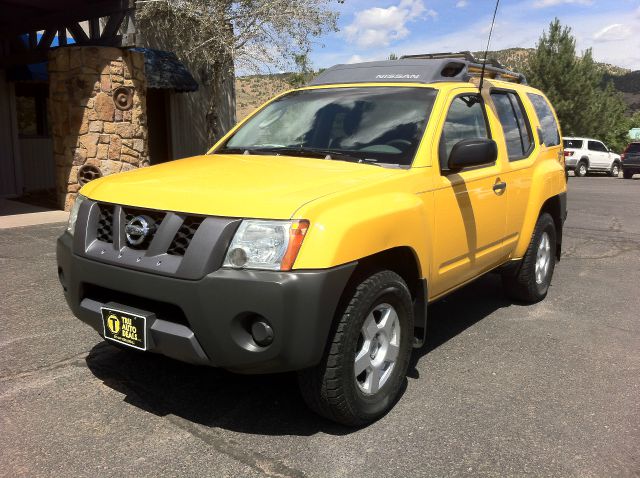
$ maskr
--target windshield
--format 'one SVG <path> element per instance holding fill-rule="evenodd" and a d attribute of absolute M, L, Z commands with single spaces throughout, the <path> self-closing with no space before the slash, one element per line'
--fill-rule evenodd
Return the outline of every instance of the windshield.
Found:
<path fill-rule="evenodd" d="M 577 149 L 581 149 L 583 141 L 582 140 L 574 139 L 565 139 L 567 138 L 563 139 L 564 147 L 567 148 Z"/>
<path fill-rule="evenodd" d="M 640 153 L 640 143 L 631 143 L 627 148 L 626 153 Z"/>
<path fill-rule="evenodd" d="M 428 88 L 406 87 L 354 87 L 296 91 L 279 98 L 260 111 L 235 133 L 216 153 L 277 154 L 319 157 L 330 159 L 374 163 L 387 163 L 407 166 L 411 165 L 429 117 L 437 91 Z"/>

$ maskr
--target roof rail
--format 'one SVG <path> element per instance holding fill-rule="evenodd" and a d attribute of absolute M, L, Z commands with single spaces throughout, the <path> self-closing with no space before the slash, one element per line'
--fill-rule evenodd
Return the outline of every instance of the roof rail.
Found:
<path fill-rule="evenodd" d="M 485 67 L 485 76 L 490 78 L 526 84 L 526 79 L 523 74 L 509 70 L 496 59 L 477 59 L 471 51 L 462 51 L 460 52 L 444 52 L 430 53 L 411 55 L 404 55 L 400 59 L 422 59 L 426 60 L 439 59 L 452 59 L 463 60 L 468 63 L 467 71 L 470 76 L 480 76 L 482 70 L 483 62 Z"/>
<path fill-rule="evenodd" d="M 472 52 L 468 51 L 463 51 L 459 52 L 446 52 L 430 53 L 410 55 L 405 55 L 399 58 L 401 59 L 461 59 L 469 62 L 476 63 L 477 61 Z"/>

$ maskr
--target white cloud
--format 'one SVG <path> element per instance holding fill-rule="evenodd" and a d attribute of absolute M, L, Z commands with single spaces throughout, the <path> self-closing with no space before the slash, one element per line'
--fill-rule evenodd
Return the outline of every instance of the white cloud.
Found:
<path fill-rule="evenodd" d="M 438 14 L 433 10 L 427 9 L 422 0 L 401 0 L 397 5 L 393 5 L 387 8 L 376 7 L 370 8 L 357 12 L 353 22 L 344 29 L 345 36 L 349 42 L 354 43 L 361 48 L 368 48 L 388 46 L 391 42 L 405 38 L 410 34 L 408 23 L 424 17 L 434 17 Z"/>
<path fill-rule="evenodd" d="M 634 14 L 635 8 L 624 13 L 616 12 L 605 13 L 599 12 L 573 12 L 560 18 L 563 24 L 571 27 L 576 40 L 576 48 L 578 53 L 592 47 L 595 60 L 635 70 L 640 69 L 640 36 L 632 35 L 625 39 L 610 32 L 607 41 L 594 39 L 594 33 L 602 30 L 603 26 L 620 24 L 629 26 L 633 23 L 624 21 Z M 485 48 L 487 36 L 487 25 L 490 20 L 484 17 L 470 24 L 463 31 L 457 30 L 445 35 L 421 40 L 404 41 L 394 47 L 398 54 L 404 55 L 434 51 L 459 51 L 466 50 L 479 51 Z M 548 29 L 548 24 L 531 21 L 529 12 L 513 9 L 505 11 L 501 22 L 496 22 L 491 42 L 490 49 L 495 50 L 514 47 L 534 47 L 544 29 Z"/>
<path fill-rule="evenodd" d="M 456 8 L 464 8 L 469 5 L 467 0 L 460 0 L 455 4 Z"/>
<path fill-rule="evenodd" d="M 632 33 L 632 30 L 630 26 L 624 24 L 616 23 L 605 27 L 600 30 L 593 35 L 593 40 L 596 42 L 603 42 L 618 41 L 625 40 L 631 37 Z"/>
<path fill-rule="evenodd" d="M 593 3 L 593 0 L 538 0 L 533 4 L 537 8 L 542 8 L 560 5 L 567 4 L 590 5 Z"/>

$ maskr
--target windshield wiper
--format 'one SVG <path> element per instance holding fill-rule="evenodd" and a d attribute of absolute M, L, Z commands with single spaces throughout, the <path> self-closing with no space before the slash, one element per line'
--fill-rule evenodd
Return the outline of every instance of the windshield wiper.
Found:
<path fill-rule="evenodd" d="M 214 154 L 220 154 L 218 153 L 225 154 L 249 154 L 248 150 L 244 148 L 222 148 L 214 152 Z"/>
<path fill-rule="evenodd" d="M 290 147 L 272 147 L 258 148 L 260 147 L 250 149 L 251 152 L 264 153 L 272 153 L 297 156 L 307 156 L 312 155 L 315 157 L 334 160 L 340 160 L 352 162 L 372 164 L 376 164 L 375 160 L 366 158 L 362 158 L 338 151 L 327 149 L 303 147 L 294 148 Z"/>

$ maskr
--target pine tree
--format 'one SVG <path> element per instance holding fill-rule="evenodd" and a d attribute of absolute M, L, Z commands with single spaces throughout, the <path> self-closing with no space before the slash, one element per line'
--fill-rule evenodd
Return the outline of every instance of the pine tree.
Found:
<path fill-rule="evenodd" d="M 555 19 L 541 37 L 534 52 L 531 56 L 525 73 L 530 84 L 544 92 L 555 107 L 561 126 L 563 135 L 592 137 L 603 140 L 616 151 L 623 149 L 628 128 L 627 108 L 620 94 L 616 92 L 611 83 L 604 83 L 604 72 L 593 60 L 591 49 L 584 51 L 581 56 L 576 56 L 576 43 L 569 27 L 563 27 L 558 19 Z"/>

